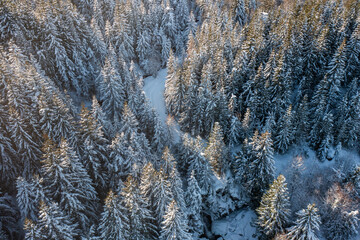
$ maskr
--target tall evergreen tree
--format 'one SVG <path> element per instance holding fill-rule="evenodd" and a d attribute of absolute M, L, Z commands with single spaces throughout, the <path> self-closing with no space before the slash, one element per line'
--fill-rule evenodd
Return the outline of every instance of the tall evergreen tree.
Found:
<path fill-rule="evenodd" d="M 40 239 L 56 239 L 71 240 L 76 239 L 77 234 L 76 227 L 77 224 L 72 224 L 68 216 L 64 214 L 56 203 L 51 203 L 48 205 L 43 202 L 40 205 L 38 228 L 40 233 Z"/>
<path fill-rule="evenodd" d="M 44 154 L 43 168 L 42 169 L 44 177 L 44 190 L 46 195 L 50 198 L 58 202 L 60 207 L 72 218 L 72 220 L 80 223 L 83 230 L 87 229 L 90 218 L 95 218 L 94 212 L 97 200 L 97 196 L 91 180 L 85 169 L 73 150 L 68 145 L 64 139 L 58 148 L 48 139 L 45 143 L 43 148 Z"/>
<path fill-rule="evenodd" d="M 274 144 L 277 149 L 281 152 L 285 152 L 289 147 L 293 140 L 293 121 L 292 110 L 292 106 L 290 105 L 287 110 L 285 114 L 280 119 L 280 123 L 278 127 L 278 133 L 276 137 L 275 138 Z"/>
<path fill-rule="evenodd" d="M 285 178 L 283 175 L 279 175 L 279 176 L 271 185 L 269 189 L 263 196 L 261 200 L 260 205 L 256 210 L 258 214 L 258 224 L 262 227 L 265 234 L 270 236 L 274 236 L 275 234 L 283 232 L 288 223 L 290 211 L 289 210 L 289 199 L 287 189 L 287 185 L 285 182 Z"/>
<path fill-rule="evenodd" d="M 250 156 L 251 161 L 249 167 L 247 185 L 248 185 L 248 189 L 252 196 L 256 198 L 260 195 L 265 192 L 265 190 L 270 184 L 274 177 L 274 168 L 273 147 L 273 143 L 269 132 L 265 132 L 259 136 L 255 133 L 250 142 L 252 152 Z"/>
<path fill-rule="evenodd" d="M 81 141 L 80 152 L 79 154 L 81 158 L 83 164 L 96 185 L 104 187 L 105 183 L 106 177 L 104 167 L 108 158 L 106 151 L 107 140 L 103 136 L 102 128 L 95 118 L 91 114 L 83 105 L 80 115 L 80 119 L 79 140 Z"/>
<path fill-rule="evenodd" d="M 224 174 L 228 167 L 227 164 L 227 150 L 224 141 L 223 133 L 220 125 L 217 121 L 213 127 L 212 131 L 209 138 L 209 142 L 207 147 L 205 151 L 205 155 L 209 160 L 209 161 L 213 168 L 216 173 L 221 176 L 223 174 Z"/>
<path fill-rule="evenodd" d="M 189 228 L 189 232 L 193 234 L 194 238 L 200 236 L 203 232 L 203 223 L 201 217 L 202 203 L 202 199 L 201 190 L 194 175 L 193 171 L 188 181 L 188 186 L 187 190 L 185 194 L 185 198 L 187 209 L 188 222 Z"/>
<path fill-rule="evenodd" d="M 122 205 L 123 203 L 121 199 L 110 190 L 109 194 L 105 200 L 105 207 L 103 212 L 101 216 L 100 224 L 99 225 L 98 230 L 102 239 L 108 239 L 115 240 L 126 239 L 130 238 L 129 233 L 129 228 L 128 224 L 127 212 L 126 208 Z"/>
<path fill-rule="evenodd" d="M 186 223 L 186 220 L 184 216 L 177 205 L 176 201 L 172 200 L 168 205 L 166 214 L 164 215 L 164 219 L 162 223 L 162 228 L 161 232 L 160 239 L 165 240 L 188 240 L 192 239 L 192 238 L 188 231 L 188 227 Z"/>
<path fill-rule="evenodd" d="M 122 193 L 121 193 L 124 198 L 124 202 L 127 209 L 129 213 L 128 217 L 129 219 L 129 231 L 131 240 L 154 239 L 157 237 L 156 231 L 156 227 L 153 223 L 154 219 L 149 209 L 149 203 L 145 200 L 143 195 L 140 192 L 139 185 L 133 177 L 129 175 L 126 182 L 124 183 L 124 187 Z"/>
<path fill-rule="evenodd" d="M 101 93 L 102 93 L 100 98 L 102 102 L 102 108 L 108 119 L 113 122 L 120 121 L 121 117 L 120 114 L 123 108 L 125 97 L 123 81 L 118 70 L 115 65 L 116 61 L 115 54 L 111 49 L 109 55 L 106 59 L 102 72 Z"/>
<path fill-rule="evenodd" d="M 290 240 L 300 239 L 300 240 L 304 239 L 311 240 L 317 240 L 319 239 L 315 233 L 315 231 L 319 230 L 319 224 L 321 223 L 319 213 L 318 215 L 318 210 L 315 206 L 315 204 L 309 204 L 306 209 L 303 209 L 296 213 L 298 217 L 296 221 L 295 226 L 292 227 L 287 235 Z"/>

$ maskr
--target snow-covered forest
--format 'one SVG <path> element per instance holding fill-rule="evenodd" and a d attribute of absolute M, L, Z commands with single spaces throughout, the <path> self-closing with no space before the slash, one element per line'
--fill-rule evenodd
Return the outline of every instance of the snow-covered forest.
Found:
<path fill-rule="evenodd" d="M 153 240 L 286 240 L 354 240 L 360 238 L 360 4 L 359 0 L 0 0 L 0 240 Z"/>

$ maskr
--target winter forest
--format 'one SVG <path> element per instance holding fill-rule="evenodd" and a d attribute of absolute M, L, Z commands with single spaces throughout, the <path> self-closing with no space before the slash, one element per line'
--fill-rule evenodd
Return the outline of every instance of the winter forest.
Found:
<path fill-rule="evenodd" d="M 360 2 L 356 0 L 0 0 L 0 240 L 257 240 L 354 240 L 360 237 Z"/>

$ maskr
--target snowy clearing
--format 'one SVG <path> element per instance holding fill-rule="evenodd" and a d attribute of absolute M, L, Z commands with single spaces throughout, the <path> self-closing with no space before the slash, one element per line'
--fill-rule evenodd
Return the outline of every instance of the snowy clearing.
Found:
<path fill-rule="evenodd" d="M 254 224 L 256 218 L 256 214 L 252 210 L 244 209 L 246 210 L 241 210 L 233 213 L 223 219 L 213 222 L 212 227 L 212 232 L 216 235 L 222 236 L 222 239 L 220 236 L 219 240 L 236 240 L 240 239 L 245 240 L 252 240 L 257 239 L 256 234 L 257 230 Z"/>
<path fill-rule="evenodd" d="M 169 119 L 166 110 L 164 97 L 165 85 L 167 74 L 167 70 L 166 68 L 159 71 L 156 77 L 151 76 L 144 79 L 144 90 L 145 94 L 149 101 L 151 105 L 157 112 L 160 119 L 164 124 L 164 126 L 168 126 L 171 134 L 173 138 L 174 142 L 179 142 L 181 138 L 181 133 L 180 128 L 177 122 L 173 119 Z"/>

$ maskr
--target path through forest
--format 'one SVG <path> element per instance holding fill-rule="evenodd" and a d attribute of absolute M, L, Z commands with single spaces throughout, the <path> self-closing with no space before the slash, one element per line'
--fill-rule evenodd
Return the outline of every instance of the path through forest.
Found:
<path fill-rule="evenodd" d="M 151 76 L 144 79 L 144 89 L 146 97 L 149 99 L 151 105 L 157 112 L 161 120 L 164 124 L 164 126 L 167 126 L 168 118 L 166 111 L 164 96 L 166 78 L 167 76 L 167 69 L 163 69 L 158 72 L 156 77 Z M 174 142 L 179 142 L 181 138 L 181 133 L 180 128 L 176 121 L 173 119 L 169 125 L 170 134 L 172 135 Z"/>

